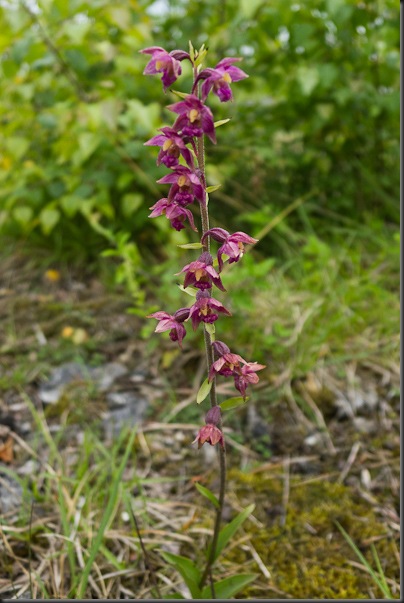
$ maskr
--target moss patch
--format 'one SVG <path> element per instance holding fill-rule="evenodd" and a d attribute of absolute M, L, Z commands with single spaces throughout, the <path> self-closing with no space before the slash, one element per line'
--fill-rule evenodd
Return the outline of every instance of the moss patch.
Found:
<path fill-rule="evenodd" d="M 282 502 L 283 488 L 283 474 L 248 474 L 233 469 L 230 474 L 233 489 L 245 505 L 253 499 L 257 504 L 255 516 L 265 527 L 258 527 L 249 522 L 248 529 L 252 544 L 271 573 L 272 581 L 268 585 L 268 593 L 264 598 L 278 598 L 278 594 L 270 592 L 270 585 L 295 598 L 348 599 L 367 599 L 371 593 L 378 598 L 382 596 L 372 579 L 366 572 L 352 565 L 349 561 L 359 562 L 334 522 L 341 524 L 374 567 L 369 545 L 373 538 L 381 537 L 376 544 L 380 558 L 391 561 L 384 570 L 387 577 L 399 579 L 399 569 L 392 552 L 391 543 L 385 527 L 379 522 L 372 508 L 363 500 L 352 496 L 352 490 L 341 484 L 323 480 L 315 482 L 303 482 L 301 477 L 291 476 L 289 496 L 286 513 Z M 262 586 L 258 590 L 253 583 L 243 595 L 253 598 L 263 597 Z M 235 548 L 228 556 L 240 555 Z"/>

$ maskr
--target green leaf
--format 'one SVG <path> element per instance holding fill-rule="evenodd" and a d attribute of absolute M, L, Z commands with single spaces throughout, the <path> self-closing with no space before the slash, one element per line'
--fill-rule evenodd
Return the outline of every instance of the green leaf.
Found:
<path fill-rule="evenodd" d="M 63 209 L 66 215 L 71 218 L 77 213 L 81 207 L 83 202 L 83 199 L 73 193 L 72 195 L 66 195 L 60 198 L 59 202 Z"/>
<path fill-rule="evenodd" d="M 179 91 L 173 90 L 170 91 L 181 98 L 186 99 L 189 95 L 189 93 L 184 93 Z"/>
<path fill-rule="evenodd" d="M 214 123 L 214 127 L 216 128 L 221 126 L 227 123 L 232 119 L 230 118 L 226 118 L 228 119 L 219 120 L 215 122 Z"/>
<path fill-rule="evenodd" d="M 178 285 L 181 291 L 182 291 L 193 297 L 196 297 L 197 290 L 191 287 L 184 288 L 183 285 Z"/>
<path fill-rule="evenodd" d="M 302 92 L 304 96 L 309 96 L 312 92 L 319 82 L 319 73 L 317 68 L 313 67 L 300 66 L 297 71 L 297 79 L 300 85 Z"/>
<path fill-rule="evenodd" d="M 101 142 L 101 138 L 98 133 L 88 132 L 82 132 L 78 137 L 78 148 L 73 155 L 72 160 L 75 167 L 79 166 L 87 160 L 95 151 Z"/>
<path fill-rule="evenodd" d="M 219 508 L 219 502 L 215 495 L 207 488 L 196 482 L 195 485 L 198 491 L 209 500 L 211 501 L 216 508 Z"/>
<path fill-rule="evenodd" d="M 212 387 L 213 381 L 211 382 L 210 383 L 207 377 L 204 382 L 202 384 L 197 394 L 196 402 L 199 404 L 207 397 Z"/>
<path fill-rule="evenodd" d="M 27 206 L 18 206 L 20 207 L 15 207 L 13 210 L 13 216 L 17 222 L 24 225 L 28 224 L 32 219 L 33 215 L 33 211 L 31 207 Z"/>
<path fill-rule="evenodd" d="M 16 137 L 8 137 L 5 142 L 5 145 L 7 149 L 12 156 L 17 161 L 21 159 L 28 149 L 30 145 L 30 141 L 22 137 L 14 136 Z"/>
<path fill-rule="evenodd" d="M 257 574 L 238 574 L 240 575 L 231 576 L 219 581 L 214 584 L 215 595 L 217 599 L 229 599 L 247 585 L 256 579 Z M 202 590 L 202 598 L 207 599 L 211 598 L 211 588 L 209 584 Z"/>
<path fill-rule="evenodd" d="M 57 209 L 53 209 L 49 208 L 50 209 L 44 209 L 40 214 L 39 218 L 44 234 L 49 234 L 53 229 L 59 220 L 60 218 L 60 213 Z"/>
<path fill-rule="evenodd" d="M 200 581 L 201 577 L 200 571 L 198 569 L 191 560 L 185 557 L 167 552 L 163 551 L 161 555 L 168 563 L 172 564 L 181 575 L 189 589 L 193 598 L 200 598 L 201 592 L 198 585 Z"/>
<path fill-rule="evenodd" d="M 220 406 L 222 410 L 229 410 L 237 407 L 245 403 L 249 400 L 249 397 L 244 398 L 239 396 L 237 397 L 231 397 L 220 403 Z"/>
<path fill-rule="evenodd" d="M 216 560 L 220 554 L 223 549 L 231 539 L 239 528 L 254 510 L 256 504 L 252 504 L 242 511 L 227 525 L 220 531 L 218 538 L 214 559 Z"/>
<path fill-rule="evenodd" d="M 222 185 L 220 184 L 218 185 L 216 185 L 210 186 L 206 188 L 206 192 L 209 193 L 213 192 L 219 189 Z"/>
<path fill-rule="evenodd" d="M 189 41 L 189 51 L 190 57 L 192 62 L 194 62 L 195 52 L 195 50 L 191 41 Z"/>
<path fill-rule="evenodd" d="M 245 18 L 249 19 L 252 18 L 257 10 L 263 2 L 263 0 L 240 0 L 240 8 Z"/>
<path fill-rule="evenodd" d="M 122 210 L 123 214 L 127 217 L 131 216 L 135 212 L 136 212 L 143 202 L 143 195 L 136 193 L 130 193 L 123 196 L 122 201 Z"/>
<path fill-rule="evenodd" d="M 197 67 L 202 64 L 207 54 L 207 49 L 204 48 L 204 43 L 199 50 L 198 53 L 198 55 L 194 63 L 195 67 Z"/>
<path fill-rule="evenodd" d="M 199 249 L 203 247 L 203 245 L 199 242 L 195 242 L 197 243 L 192 243 L 177 245 L 179 248 L 186 249 Z"/>
<path fill-rule="evenodd" d="M 70 40 L 74 45 L 80 45 L 92 26 L 91 20 L 86 21 L 82 22 L 78 22 L 75 20 L 70 20 L 65 22 L 63 26 L 63 30 Z"/>

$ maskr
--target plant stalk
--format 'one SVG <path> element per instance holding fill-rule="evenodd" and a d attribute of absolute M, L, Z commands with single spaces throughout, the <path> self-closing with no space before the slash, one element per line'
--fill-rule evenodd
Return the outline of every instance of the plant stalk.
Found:
<path fill-rule="evenodd" d="M 215 560 L 217 543 L 220 529 L 224 503 L 226 476 L 226 457 L 225 446 L 219 446 L 219 475 L 220 481 L 218 501 L 219 505 L 217 509 L 212 540 L 205 569 L 200 582 L 199 587 L 202 589 L 211 573 L 211 569 Z M 209 229 L 209 215 L 206 188 L 205 162 L 204 145 L 204 135 L 198 139 L 197 148 L 197 162 L 205 192 L 205 197 L 201 205 L 201 214 L 202 234 L 204 235 Z M 208 373 L 214 361 L 214 356 L 212 346 L 212 339 L 210 334 L 204 328 L 204 334 Z M 210 401 L 211 407 L 217 406 L 216 383 L 216 378 L 214 378 L 210 392 Z M 203 248 L 205 252 L 210 252 L 210 237 L 207 237 Z M 217 426 L 222 432 L 222 420 Z"/>

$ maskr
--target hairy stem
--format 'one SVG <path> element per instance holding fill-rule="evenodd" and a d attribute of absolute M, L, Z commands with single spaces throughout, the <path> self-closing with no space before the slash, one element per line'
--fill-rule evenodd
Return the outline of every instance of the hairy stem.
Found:
<path fill-rule="evenodd" d="M 219 505 L 217 509 L 212 540 L 205 569 L 200 582 L 199 587 L 202 589 L 211 573 L 211 571 L 216 555 L 217 540 L 219 535 L 224 503 L 226 476 L 226 454 L 224 445 L 219 447 L 219 474 L 220 478 L 219 495 L 218 499 Z M 206 188 L 205 162 L 204 145 L 204 136 L 201 136 L 198 140 L 196 155 L 201 178 L 205 191 L 205 197 L 201 205 L 201 212 L 202 234 L 204 235 L 209 229 L 209 215 Z M 211 335 L 205 329 L 204 333 L 208 373 L 214 361 Z M 216 380 L 214 377 L 210 393 L 210 401 L 211 407 L 217 406 L 216 384 Z M 210 237 L 207 237 L 204 244 L 203 251 L 210 252 Z M 222 430 L 222 420 L 217 426 Z"/>
<path fill-rule="evenodd" d="M 197 159 L 201 177 L 204 188 L 206 189 L 205 161 L 204 144 L 204 136 L 202 136 L 198 139 L 197 150 Z M 206 190 L 205 190 L 203 202 L 201 204 L 201 212 L 202 234 L 204 235 L 209 229 L 209 215 Z M 210 250 L 210 238 L 208 235 L 203 246 L 204 251 L 209 252 Z"/>
<path fill-rule="evenodd" d="M 226 475 L 226 457 L 225 448 L 219 447 L 219 456 L 220 478 L 219 498 L 218 499 L 219 505 L 217 510 L 213 534 L 211 545 L 209 550 L 209 554 L 205 569 L 200 582 L 199 587 L 202 589 L 210 573 L 212 567 L 215 560 L 217 543 L 220 530 L 224 502 Z"/>

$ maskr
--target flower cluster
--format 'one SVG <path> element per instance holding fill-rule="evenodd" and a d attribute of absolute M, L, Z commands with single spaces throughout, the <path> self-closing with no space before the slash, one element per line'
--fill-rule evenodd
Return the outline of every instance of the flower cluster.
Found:
<path fill-rule="evenodd" d="M 249 76 L 233 64 L 242 59 L 230 57 L 222 59 L 215 67 L 202 69 L 199 59 L 207 53 L 203 48 L 197 54 L 191 47 L 190 54 L 180 50 L 168 52 L 159 47 L 152 47 L 141 51 L 152 56 L 144 71 L 147 75 L 161 73 L 164 91 L 175 82 L 181 73 L 181 61 L 189 60 L 193 66 L 194 80 L 190 95 L 184 95 L 182 100 L 166 107 L 177 116 L 172 126 L 161 127 L 159 133 L 144 144 L 159 147 L 157 166 L 162 164 L 171 171 L 156 182 L 170 185 L 169 192 L 152 206 L 150 217 L 166 216 L 172 227 L 178 231 L 184 229 L 187 221 L 193 230 L 197 231 L 191 207 L 198 203 L 202 219 L 201 254 L 199 258 L 183 267 L 177 275 L 184 274 L 184 288 L 194 288 L 195 300 L 191 307 L 178 309 L 173 315 L 160 310 L 148 316 L 159 320 L 155 332 L 169 331 L 170 338 L 181 346 L 186 333 L 185 323 L 190 321 L 194 330 L 203 322 L 207 337 L 207 357 L 212 359 L 208 364 L 208 382 L 212 382 L 218 375 L 233 378 L 235 386 L 245 400 L 248 385 L 257 383 L 259 379 L 256 372 L 266 367 L 255 362 L 247 362 L 240 356 L 231 352 L 226 344 L 213 338 L 213 324 L 219 319 L 219 315 L 231 315 L 230 311 L 212 295 L 213 287 L 225 292 L 221 277 L 225 263 L 231 264 L 239 261 L 244 253 L 246 244 L 255 244 L 257 240 L 243 232 L 231 233 L 222 228 L 207 228 L 208 220 L 207 191 L 203 158 L 197 141 L 206 136 L 215 145 L 216 139 L 214 117 L 206 102 L 210 93 L 215 94 L 222 103 L 233 100 L 231 84 Z M 206 416 L 206 425 L 202 427 L 197 437 L 199 447 L 205 443 L 225 445 L 221 428 L 221 413 L 216 401 L 211 398 L 212 407 Z M 209 251 L 211 239 L 219 244 L 215 261 Z"/>
<path fill-rule="evenodd" d="M 234 377 L 235 386 L 241 394 L 244 399 L 246 398 L 246 389 L 249 383 L 256 384 L 259 380 L 256 372 L 266 367 L 256 362 L 248 363 L 241 356 L 231 353 L 227 345 L 220 341 L 214 341 L 212 345 L 218 358 L 210 367 L 209 376 L 209 381 L 212 381 L 216 375 L 230 376 Z"/>

